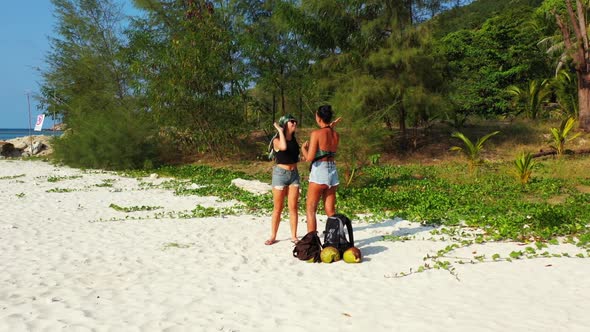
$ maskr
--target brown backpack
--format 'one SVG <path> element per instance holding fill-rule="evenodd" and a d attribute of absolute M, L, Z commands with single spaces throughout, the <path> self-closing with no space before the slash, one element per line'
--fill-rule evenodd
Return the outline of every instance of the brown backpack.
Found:
<path fill-rule="evenodd" d="M 320 262 L 320 254 L 322 249 L 322 245 L 319 237 L 317 231 L 313 231 L 308 233 L 302 238 L 298 241 L 293 250 L 293 256 L 301 260 L 308 261 L 313 259 L 313 262 Z"/>

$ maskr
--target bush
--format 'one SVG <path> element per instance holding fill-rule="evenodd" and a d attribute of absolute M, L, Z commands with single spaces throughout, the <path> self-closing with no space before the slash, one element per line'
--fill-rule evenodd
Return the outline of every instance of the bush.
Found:
<path fill-rule="evenodd" d="M 111 110 L 107 111 L 87 111 L 82 114 L 81 112 L 71 114 L 68 123 L 68 128 L 62 137 L 56 140 L 54 144 L 54 157 L 59 161 L 75 167 L 113 169 L 131 169 L 140 168 L 144 166 L 157 164 L 157 143 L 154 129 L 146 117 L 127 110 Z"/>

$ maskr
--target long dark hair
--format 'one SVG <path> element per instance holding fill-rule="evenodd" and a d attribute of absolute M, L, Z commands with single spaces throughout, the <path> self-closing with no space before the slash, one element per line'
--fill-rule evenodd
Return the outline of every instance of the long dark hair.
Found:
<path fill-rule="evenodd" d="M 333 113 L 331 105 L 327 104 L 325 105 L 319 106 L 319 107 L 316 113 L 319 117 L 324 123 L 328 124 L 332 121 Z"/>
<path fill-rule="evenodd" d="M 286 114 L 280 118 L 278 124 L 282 127 L 283 131 L 283 133 L 287 138 L 287 125 L 289 121 L 296 121 L 296 118 L 290 114 Z M 292 140 L 295 140 L 296 143 L 297 141 L 295 134 L 295 130 L 292 135 Z"/>

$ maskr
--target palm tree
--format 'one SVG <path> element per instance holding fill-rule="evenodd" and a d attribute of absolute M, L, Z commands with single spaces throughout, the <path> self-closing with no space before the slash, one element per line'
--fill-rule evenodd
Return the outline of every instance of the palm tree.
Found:
<path fill-rule="evenodd" d="M 578 81 L 579 126 L 583 130 L 590 131 L 590 43 L 587 31 L 587 25 L 586 14 L 589 8 L 585 1 L 576 0 L 576 9 L 574 10 L 571 0 L 565 0 L 566 8 L 566 19 L 562 19 L 562 14 L 553 9 L 552 14 L 556 17 L 556 22 L 562 34 L 565 47 L 567 53 L 571 58 L 575 67 Z"/>
<path fill-rule="evenodd" d="M 458 151 L 463 152 L 468 159 L 470 173 L 472 173 L 475 168 L 483 163 L 480 155 L 483 148 L 483 144 L 491 137 L 499 133 L 499 131 L 495 131 L 478 139 L 475 144 L 468 138 L 463 134 L 459 132 L 454 132 L 451 136 L 459 139 L 463 141 L 465 148 L 458 146 L 454 146 L 449 149 L 452 151 Z"/>
<path fill-rule="evenodd" d="M 577 102 L 577 80 L 575 75 L 573 75 L 566 70 L 562 68 L 551 81 L 550 85 L 555 95 L 562 112 L 567 116 L 577 118 L 579 115 L 579 106 Z"/>
<path fill-rule="evenodd" d="M 526 185 L 530 181 L 533 169 L 535 168 L 536 164 L 533 159 L 533 155 L 529 152 L 522 152 L 515 160 L 515 168 L 516 168 L 515 172 L 522 186 Z"/>
<path fill-rule="evenodd" d="M 554 143 L 550 147 L 556 151 L 559 156 L 563 155 L 565 151 L 565 144 L 570 141 L 578 137 L 581 133 L 579 132 L 570 137 L 568 137 L 575 123 L 575 118 L 571 117 L 567 119 L 564 119 L 561 123 L 559 128 L 551 128 L 552 138 L 550 142 Z"/>
<path fill-rule="evenodd" d="M 541 80 L 543 81 L 535 80 L 529 81 L 528 88 L 522 89 L 516 85 L 512 85 L 507 88 L 507 91 L 514 96 L 515 101 L 520 107 L 520 111 L 518 111 L 516 115 L 524 112 L 528 117 L 534 120 L 538 117 L 542 109 L 543 104 L 549 99 L 551 92 L 548 79 Z"/>

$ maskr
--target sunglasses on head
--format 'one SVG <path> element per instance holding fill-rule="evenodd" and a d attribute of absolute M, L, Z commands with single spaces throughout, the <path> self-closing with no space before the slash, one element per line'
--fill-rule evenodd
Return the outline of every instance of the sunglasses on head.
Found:
<path fill-rule="evenodd" d="M 287 122 L 289 122 L 293 124 L 297 124 L 298 122 L 296 120 L 292 119 Z"/>

